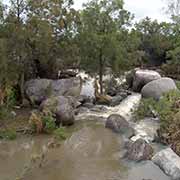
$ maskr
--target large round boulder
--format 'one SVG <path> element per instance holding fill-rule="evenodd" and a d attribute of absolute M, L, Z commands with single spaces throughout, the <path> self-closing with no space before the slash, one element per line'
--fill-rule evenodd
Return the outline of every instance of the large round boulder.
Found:
<path fill-rule="evenodd" d="M 174 180 L 179 180 L 180 178 L 180 158 L 171 148 L 167 148 L 163 150 L 162 150 L 153 156 L 152 161 L 157 165 L 168 175 Z"/>
<path fill-rule="evenodd" d="M 39 104 L 46 99 L 52 96 L 79 96 L 81 91 L 81 79 L 78 77 L 74 77 L 76 78 L 64 79 L 58 80 L 40 79 L 34 79 L 26 82 L 25 87 L 25 92 L 26 96 L 30 101 L 33 104 Z"/>
<path fill-rule="evenodd" d="M 52 81 L 51 87 L 52 89 L 52 95 L 55 96 L 72 96 L 76 97 L 80 96 L 82 83 L 81 84 L 81 79 L 80 77 L 76 77 L 74 78 L 64 79 L 56 80 Z"/>
<path fill-rule="evenodd" d="M 111 115 L 107 118 L 105 127 L 113 130 L 114 132 L 123 134 L 125 137 L 130 138 L 135 134 L 134 129 L 133 129 L 125 118 L 117 114 L 113 114 Z"/>
<path fill-rule="evenodd" d="M 153 81 L 144 86 L 141 92 L 143 97 L 146 98 L 153 98 L 157 100 L 159 100 L 161 96 L 165 93 L 166 93 L 172 90 L 176 90 L 177 88 L 175 83 L 173 79 L 169 78 L 161 78 L 157 80 L 155 80 Z"/>
<path fill-rule="evenodd" d="M 142 139 L 139 139 L 134 142 L 129 143 L 126 148 L 127 148 L 127 150 L 126 157 L 130 160 L 136 161 L 149 160 L 152 158 L 153 154 L 153 149 L 146 141 Z"/>
<path fill-rule="evenodd" d="M 48 94 L 51 88 L 51 86 L 52 80 L 46 79 L 32 79 L 34 80 L 30 80 L 25 83 L 25 93 L 29 101 L 33 104 L 39 104 L 48 97 L 49 94 Z"/>
<path fill-rule="evenodd" d="M 80 103 L 76 102 L 76 99 L 72 97 L 57 96 L 55 97 L 51 97 L 45 100 L 40 106 L 41 110 L 46 113 L 46 112 L 50 112 L 55 115 L 57 124 L 68 125 L 72 125 L 74 122 L 74 109 L 80 105 L 78 104 Z"/>
<path fill-rule="evenodd" d="M 133 81 L 133 91 L 140 92 L 144 85 L 145 85 L 150 82 L 154 80 L 160 79 L 161 77 L 161 76 L 158 72 L 150 70 L 145 70 L 139 69 L 141 70 L 137 70 L 135 73 Z"/>

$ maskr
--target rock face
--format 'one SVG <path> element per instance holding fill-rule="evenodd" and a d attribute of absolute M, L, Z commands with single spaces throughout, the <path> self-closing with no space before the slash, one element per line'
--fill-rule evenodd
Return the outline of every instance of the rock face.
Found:
<path fill-rule="evenodd" d="M 167 149 L 161 151 L 155 155 L 152 159 L 152 161 L 162 169 L 167 175 L 171 176 L 173 180 L 179 180 L 180 178 L 180 157 L 174 153 L 174 152 L 171 148 L 167 148 Z"/>
<path fill-rule="evenodd" d="M 130 126 L 128 122 L 121 116 L 117 114 L 114 114 L 110 115 L 107 119 L 105 127 L 113 130 L 114 132 L 123 134 L 124 135 L 126 136 L 124 137 L 130 138 L 135 134 L 134 129 L 131 127 Z"/>
<path fill-rule="evenodd" d="M 145 85 L 150 82 L 161 78 L 161 76 L 158 72 L 150 70 L 137 70 L 134 75 L 133 84 L 133 91 L 138 92 L 140 92 L 144 85 Z"/>
<path fill-rule="evenodd" d="M 56 117 L 57 124 L 63 123 L 61 124 L 63 125 L 72 125 L 74 122 L 74 110 L 79 104 L 80 103 L 76 102 L 75 98 L 71 97 L 56 96 L 58 97 L 53 97 L 49 98 L 43 102 L 40 106 L 41 110 L 44 111 L 49 111 L 53 113 Z"/>
<path fill-rule="evenodd" d="M 153 98 L 157 100 L 160 99 L 160 98 L 163 94 L 168 92 L 172 90 L 176 90 L 177 88 L 175 82 L 170 78 L 160 78 L 162 79 L 155 80 L 151 82 L 144 86 L 141 92 L 143 97 L 148 98 Z"/>
<path fill-rule="evenodd" d="M 54 96 L 59 96 L 63 95 L 72 96 L 78 96 L 80 95 L 81 87 L 81 79 L 79 78 L 72 78 L 68 79 L 55 80 L 43 79 L 34 79 L 26 82 L 25 87 L 25 92 L 26 96 L 30 101 L 31 103 L 40 104 L 41 102 L 49 97 Z"/>
<path fill-rule="evenodd" d="M 150 160 L 152 158 L 153 154 L 153 149 L 146 141 L 142 139 L 139 139 L 134 142 L 128 144 L 127 148 L 127 152 L 126 157 L 130 160 L 139 161 L 146 160 Z"/>

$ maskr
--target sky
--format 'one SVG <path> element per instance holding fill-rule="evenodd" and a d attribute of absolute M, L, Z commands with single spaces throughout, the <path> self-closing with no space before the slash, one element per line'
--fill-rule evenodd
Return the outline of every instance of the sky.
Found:
<path fill-rule="evenodd" d="M 124 8 L 129 11 L 135 15 L 135 21 L 139 21 L 139 20 L 144 18 L 147 16 L 153 19 L 157 19 L 159 22 L 164 21 L 168 21 L 169 19 L 167 15 L 164 12 L 163 8 L 165 7 L 165 3 L 164 0 L 124 0 L 125 4 Z M 82 4 L 87 2 L 89 0 L 74 0 L 75 4 L 75 7 L 79 9 L 82 7 Z"/>
<path fill-rule="evenodd" d="M 124 8 L 129 11 L 135 15 L 135 21 L 139 21 L 139 20 L 144 18 L 147 16 L 153 19 L 157 19 L 159 22 L 164 21 L 169 21 L 169 17 L 164 13 L 163 9 L 165 6 L 165 0 L 124 0 L 125 4 Z M 82 8 L 82 4 L 88 2 L 88 0 L 74 0 L 75 5 L 74 6 L 75 8 L 80 9 Z M 8 0 L 4 0 L 2 1 L 8 2 Z"/>

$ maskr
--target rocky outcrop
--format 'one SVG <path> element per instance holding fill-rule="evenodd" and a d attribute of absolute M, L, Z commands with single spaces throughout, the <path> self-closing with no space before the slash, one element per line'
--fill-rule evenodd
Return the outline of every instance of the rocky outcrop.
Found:
<path fill-rule="evenodd" d="M 25 93 L 27 98 L 29 99 L 32 104 L 39 104 L 46 99 L 52 96 L 59 96 L 63 95 L 68 96 L 78 96 L 80 95 L 81 87 L 81 79 L 79 78 L 71 78 L 69 79 L 54 80 L 44 79 L 34 79 L 26 82 L 25 87 Z"/>
<path fill-rule="evenodd" d="M 57 124 L 68 125 L 72 125 L 74 122 L 74 109 L 80 105 L 76 100 L 76 99 L 72 97 L 57 96 L 55 97 L 51 97 L 47 99 L 40 105 L 40 109 L 44 112 L 50 112 L 55 115 Z"/>
<path fill-rule="evenodd" d="M 165 149 L 156 154 L 152 159 L 152 161 L 162 169 L 167 175 L 171 176 L 173 180 L 179 180 L 180 178 L 180 157 L 176 154 L 174 152 L 171 148 L 166 148 L 168 149 Z"/>
<path fill-rule="evenodd" d="M 129 125 L 128 121 L 124 120 L 126 119 L 121 116 L 117 114 L 113 114 L 111 115 L 107 118 L 107 119 L 105 127 L 113 130 L 114 132 L 123 134 L 125 137 L 130 138 L 135 134 L 134 129 Z"/>
<path fill-rule="evenodd" d="M 130 85 L 128 86 L 134 90 L 132 91 L 139 92 L 140 92 L 144 85 L 145 85 L 150 82 L 154 80 L 160 79 L 161 77 L 161 76 L 158 72 L 150 70 L 138 69 L 133 70 L 131 73 L 129 73 L 126 78 L 127 84 Z"/>
<path fill-rule="evenodd" d="M 141 92 L 143 97 L 146 98 L 153 98 L 157 100 L 161 99 L 160 98 L 163 94 L 168 92 L 172 90 L 176 90 L 177 88 L 175 82 L 170 78 L 161 78 L 157 80 L 155 80 L 153 81 L 144 86 Z"/>
<path fill-rule="evenodd" d="M 127 150 L 126 157 L 130 160 L 136 161 L 149 160 L 152 158 L 153 154 L 153 149 L 146 141 L 142 139 L 139 139 L 134 142 L 128 143 L 128 145 L 126 145 Z"/>

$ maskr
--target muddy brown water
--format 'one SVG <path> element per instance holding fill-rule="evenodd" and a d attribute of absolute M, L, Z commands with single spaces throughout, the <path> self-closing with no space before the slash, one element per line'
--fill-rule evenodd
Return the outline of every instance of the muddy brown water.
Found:
<path fill-rule="evenodd" d="M 59 146 L 54 148 L 48 148 L 48 144 L 52 141 L 52 137 L 50 136 L 21 137 L 14 141 L 0 141 L 0 180 L 140 180 L 144 179 L 161 180 L 168 180 L 169 178 L 163 174 L 161 170 L 157 169 L 150 165 L 137 164 L 133 164 L 121 159 L 123 148 L 122 137 L 105 128 L 103 123 L 95 122 L 81 121 L 68 130 L 73 132 L 71 136 Z"/>

